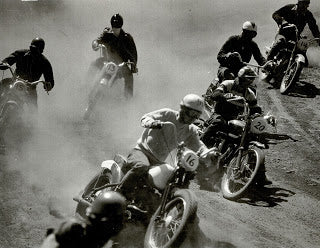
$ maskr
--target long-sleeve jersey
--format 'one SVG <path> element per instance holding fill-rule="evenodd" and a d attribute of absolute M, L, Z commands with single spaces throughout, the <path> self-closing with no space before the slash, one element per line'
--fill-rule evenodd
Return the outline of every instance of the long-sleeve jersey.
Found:
<path fill-rule="evenodd" d="M 108 27 L 106 28 L 105 28 L 102 34 L 97 39 L 98 43 L 101 43 L 109 47 L 120 56 L 123 60 L 123 61 L 127 61 L 129 60 L 134 63 L 137 64 L 138 57 L 136 47 L 134 40 L 130 34 L 125 32 L 121 29 L 119 37 L 116 37 L 113 33 L 112 29 Z"/>
<path fill-rule="evenodd" d="M 252 57 L 252 55 L 259 65 L 263 65 L 266 61 L 264 57 L 263 57 L 257 44 L 253 40 L 247 41 L 243 40 L 240 35 L 236 35 L 229 37 L 229 38 L 224 44 L 220 50 L 217 56 L 217 59 L 221 66 L 226 67 L 230 67 L 227 54 L 230 52 L 238 52 L 240 55 L 243 62 L 245 62 L 249 63 Z"/>
<path fill-rule="evenodd" d="M 190 149 L 196 152 L 202 149 L 206 149 L 205 145 L 201 142 L 197 131 L 197 127 L 193 124 L 190 125 L 181 123 L 178 119 L 179 115 L 179 112 L 168 108 L 162 108 L 164 109 L 157 110 L 144 115 L 141 119 L 141 124 L 145 129 L 142 134 L 137 143 L 137 147 L 148 153 L 149 156 L 160 162 L 164 162 L 168 156 L 177 146 L 177 142 L 184 141 L 185 145 Z M 177 141 L 175 138 L 173 127 L 169 125 L 165 125 L 160 129 L 152 129 L 147 127 L 156 120 L 163 122 L 172 122 L 176 126 L 177 136 Z"/>
<path fill-rule="evenodd" d="M 240 88 L 237 83 L 237 78 L 234 80 L 226 80 L 220 84 L 218 88 L 213 92 L 211 99 L 216 102 L 214 112 L 222 116 L 225 120 L 229 120 L 234 119 L 237 115 L 243 111 L 243 106 L 238 106 L 232 103 L 228 103 L 223 95 L 227 93 L 231 93 L 234 95 L 241 96 L 245 98 L 249 105 L 250 109 L 254 112 L 260 112 L 261 108 L 257 104 L 257 99 L 255 93 L 249 88 Z"/>
<path fill-rule="evenodd" d="M 297 8 L 297 4 L 288 4 L 274 12 L 272 16 L 272 17 L 278 25 L 281 25 L 283 20 L 287 21 L 288 23 L 295 24 L 297 27 L 299 36 L 301 34 L 307 23 L 311 31 L 314 37 L 319 38 L 320 38 L 320 34 L 318 24 L 317 26 L 316 21 L 312 13 L 308 10 L 303 14 L 298 11 Z"/>
<path fill-rule="evenodd" d="M 26 49 L 17 50 L 11 54 L 3 60 L 4 63 L 8 63 L 10 65 L 16 64 L 16 72 L 15 70 L 16 75 L 22 78 L 31 82 L 39 80 L 43 73 L 45 81 L 51 83 L 52 87 L 54 86 L 54 80 L 52 67 L 48 59 L 44 55 L 40 54 L 37 56 L 32 55 L 30 50 Z"/>

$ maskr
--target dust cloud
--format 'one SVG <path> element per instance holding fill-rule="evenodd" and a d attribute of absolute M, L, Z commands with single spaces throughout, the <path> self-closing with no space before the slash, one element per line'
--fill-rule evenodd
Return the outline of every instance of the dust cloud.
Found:
<path fill-rule="evenodd" d="M 15 0 L 2 0 L 0 4 L 1 10 L 1 34 L 0 55 L 1 60 L 16 49 L 27 48 L 33 37 L 40 36 L 46 40 L 45 56 L 51 61 L 54 71 L 56 85 L 49 96 L 38 86 L 39 119 L 37 123 L 38 128 L 31 139 L 24 147 L 24 154 L 18 163 L 13 157 L 12 167 L 21 171 L 27 181 L 43 190 L 50 197 L 57 197 L 61 202 L 61 206 L 69 213 L 74 210 L 75 205 L 72 201 L 72 196 L 80 190 L 98 169 L 99 164 L 106 159 L 110 159 L 117 152 L 125 154 L 134 144 L 142 130 L 139 126 L 139 120 L 143 113 L 164 107 L 177 109 L 180 99 L 187 93 L 203 94 L 211 79 L 215 77 L 217 65 L 216 55 L 224 41 L 231 35 L 240 33 L 242 24 L 246 20 L 255 21 L 258 26 L 258 35 L 255 39 L 264 53 L 264 47 L 271 44 L 277 28 L 271 17 L 272 11 L 289 2 L 282 0 L 275 1 L 255 0 L 228 0 L 176 1 L 172 0 L 156 1 L 77 0 L 28 2 Z M 84 80 L 89 65 L 99 54 L 91 50 L 91 43 L 109 23 L 110 17 L 115 13 L 120 13 L 124 18 L 124 30 L 132 34 L 137 45 L 139 73 L 134 78 L 134 99 L 128 102 L 106 107 L 106 113 L 99 125 L 88 126 L 81 121 L 90 88 L 93 84 Z M 310 8 L 312 12 L 320 8 L 319 1 L 312 1 Z"/>

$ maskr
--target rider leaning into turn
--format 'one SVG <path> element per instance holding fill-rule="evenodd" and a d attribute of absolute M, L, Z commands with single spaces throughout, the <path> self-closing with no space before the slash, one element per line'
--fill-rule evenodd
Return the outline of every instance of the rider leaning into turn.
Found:
<path fill-rule="evenodd" d="M 123 228 L 126 204 L 125 206 L 126 201 L 124 197 L 119 193 L 112 191 L 105 191 L 98 196 L 87 210 L 87 219 L 80 219 L 74 218 L 63 221 L 57 229 L 49 229 L 46 238 L 40 248 L 98 248 L 103 247 L 109 240 L 120 232 Z"/>
<path fill-rule="evenodd" d="M 304 29 L 307 23 L 308 25 L 310 30 L 315 38 L 320 38 L 320 35 L 319 28 L 313 15 L 308 9 L 310 2 L 310 0 L 298 0 L 297 4 L 289 4 L 279 9 L 272 14 L 272 17 L 278 25 L 279 27 L 283 24 L 286 23 L 293 24 L 297 27 L 298 31 L 298 35 L 300 36 Z M 320 46 L 320 42 L 319 40 L 319 44 Z"/>
<path fill-rule="evenodd" d="M 210 118 L 205 124 L 207 128 L 202 135 L 201 139 L 206 143 L 211 137 L 212 133 L 216 133 L 218 131 L 223 131 L 227 126 L 227 121 L 234 119 L 243 111 L 243 106 L 227 102 L 228 98 L 232 98 L 232 96 L 239 96 L 244 97 L 249 105 L 251 114 L 258 113 L 262 113 L 262 110 L 260 106 L 258 106 L 255 92 L 249 87 L 254 81 L 257 75 L 250 67 L 246 66 L 239 70 L 237 77 L 233 80 L 226 80 L 221 83 L 218 88 L 215 89 L 210 97 L 211 103 L 215 103 L 214 105 L 213 114 Z M 263 167 L 261 171 L 261 179 L 259 182 L 260 185 L 264 185 L 271 184 L 271 181 L 268 180 L 265 175 L 265 168 Z"/>
<path fill-rule="evenodd" d="M 52 67 L 48 59 L 42 54 L 45 46 L 45 41 L 41 38 L 37 37 L 32 40 L 29 49 L 17 50 L 4 59 L 1 64 L 0 69 L 6 69 L 5 64 L 11 65 L 16 64 L 15 74 L 19 77 L 30 82 L 37 81 L 43 75 L 46 83 L 44 85 L 45 90 L 49 91 L 53 88 L 54 84 L 54 80 Z M 32 86 L 30 93 L 30 103 L 37 107 L 37 95 L 36 86 Z"/>
<path fill-rule="evenodd" d="M 281 8 L 273 13 L 272 18 L 275 20 L 279 27 L 278 33 L 269 53 L 267 59 L 272 60 L 280 53 L 282 49 L 287 48 L 291 49 L 292 44 L 290 41 L 296 42 L 298 37 L 299 38 L 307 23 L 315 39 L 316 38 L 320 38 L 320 32 L 312 13 L 308 9 L 311 0 L 298 0 L 297 4 L 289 4 Z M 305 53 L 306 65 L 308 65 L 308 61 Z M 318 40 L 318 44 L 320 45 L 320 40 Z"/>
<path fill-rule="evenodd" d="M 244 62 L 249 63 L 252 57 L 254 58 L 259 65 L 264 65 L 267 60 L 263 57 L 257 44 L 253 39 L 257 34 L 257 25 L 253 22 L 247 21 L 243 23 L 242 29 L 242 33 L 239 35 L 234 35 L 228 38 L 228 40 L 224 43 L 217 56 L 217 59 L 220 64 L 218 71 L 218 76 L 219 82 L 229 79 L 234 79 L 240 69 L 244 66 Z"/>
<path fill-rule="evenodd" d="M 169 155 L 177 146 L 177 141 L 179 142 L 184 141 L 185 145 L 192 150 L 200 153 L 207 150 L 206 146 L 200 141 L 197 129 L 197 127 L 192 123 L 199 118 L 202 113 L 204 106 L 203 99 L 197 95 L 193 94 L 188 94 L 181 100 L 179 112 L 168 108 L 165 108 L 148 113 L 143 116 L 141 120 L 141 125 L 145 128 L 141 137 L 138 139 L 137 144 L 128 155 L 127 162 L 122 169 L 125 175 L 119 187 L 120 192 L 128 199 L 133 199 L 134 195 L 134 188 L 141 185 L 147 181 L 147 173 L 151 166 L 156 165 L 163 164 L 166 159 Z M 166 122 L 171 122 L 176 127 L 177 135 L 177 140 L 175 139 L 172 128 L 165 128 Z M 210 163 L 212 158 L 216 158 L 217 155 L 215 151 L 209 153 L 205 159 L 204 163 Z"/>
<path fill-rule="evenodd" d="M 111 22 L 111 27 L 106 27 L 103 32 L 93 43 L 93 50 L 98 49 L 97 44 L 101 44 L 105 45 L 108 49 L 110 60 L 117 63 L 125 62 L 129 61 L 133 63 L 130 69 L 125 66 L 122 72 L 124 77 L 125 83 L 125 96 L 128 98 L 132 97 L 133 93 L 133 73 L 137 73 L 137 59 L 138 59 L 136 47 L 133 37 L 122 29 L 123 23 L 123 19 L 120 14 L 116 14 L 111 17 L 110 24 Z"/>

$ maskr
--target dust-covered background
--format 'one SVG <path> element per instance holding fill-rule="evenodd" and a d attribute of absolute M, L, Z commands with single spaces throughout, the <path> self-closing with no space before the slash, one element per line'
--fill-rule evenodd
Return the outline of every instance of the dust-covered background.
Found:
<path fill-rule="evenodd" d="M 183 0 L 177 1 L 171 0 L 89 0 L 41 0 L 32 2 L 13 0 L 0 0 L 0 59 L 4 58 L 17 49 L 28 48 L 31 40 L 40 35 L 47 43 L 43 54 L 50 60 L 54 70 L 55 86 L 48 96 L 39 86 L 39 113 L 38 128 L 32 139 L 24 146 L 24 155 L 22 160 L 13 156 L 9 162 L 9 169 L 20 172 L 23 180 L 38 188 L 49 199 L 57 199 L 61 209 L 70 214 L 76 206 L 71 197 L 81 189 L 97 170 L 99 165 L 103 160 L 111 158 L 116 153 L 126 154 L 134 144 L 142 130 L 139 124 L 140 117 L 146 112 L 164 107 L 177 109 L 181 98 L 188 93 L 204 93 L 210 81 L 215 77 L 217 66 L 216 56 L 221 46 L 230 35 L 239 34 L 243 22 L 247 20 L 255 21 L 258 26 L 258 34 L 256 40 L 263 53 L 266 46 L 271 44 L 276 32 L 277 27 L 271 16 L 272 12 L 288 2 L 284 0 L 271 1 L 259 0 Z M 134 97 L 130 102 L 108 107 L 101 123 L 94 130 L 82 123 L 82 117 L 90 88 L 93 83 L 84 80 L 89 65 L 99 54 L 91 49 L 91 43 L 109 23 L 110 17 L 119 12 L 124 18 L 123 29 L 132 35 L 137 46 L 139 73 L 134 76 Z M 320 1 L 312 1 L 309 9 L 319 18 Z M 317 49 L 309 54 L 310 63 L 319 65 Z"/>

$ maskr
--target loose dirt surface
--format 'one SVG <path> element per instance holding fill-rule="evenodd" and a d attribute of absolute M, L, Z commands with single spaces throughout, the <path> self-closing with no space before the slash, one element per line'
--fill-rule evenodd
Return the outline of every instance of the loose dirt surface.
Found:
<path fill-rule="evenodd" d="M 262 49 L 272 41 L 276 28 L 270 19 L 271 12 L 287 2 L 280 0 L 278 5 L 259 0 L 254 8 L 246 0 L 239 3 L 229 0 L 223 5 L 218 1 L 205 1 L 196 4 L 191 1 L 167 1 L 156 8 L 148 1 L 119 3 L 111 1 L 107 4 L 100 1 L 73 3 L 69 1 L 42 1 L 32 3 L 5 0 L 1 2 L 1 34 L 1 59 L 14 50 L 26 47 L 34 36 L 41 35 L 47 40 L 45 53 L 53 65 L 57 84 L 48 97 L 39 89 L 39 119 L 33 135 L 24 141 L 23 152 L 12 151 L 6 155 L 0 155 L 0 248 L 38 247 L 43 239 L 47 228 L 56 227 L 61 220 L 57 217 L 72 216 L 76 205 L 71 199 L 88 181 L 95 174 L 103 160 L 112 158 L 115 153 L 125 154 L 134 144 L 141 131 L 139 119 L 143 113 L 166 106 L 176 108 L 182 96 L 190 92 L 201 94 L 205 91 L 209 81 L 215 74 L 217 66 L 214 61 L 218 50 L 228 36 L 239 32 L 238 26 L 250 16 L 259 23 L 261 32 L 256 39 Z M 198 213 L 199 223 L 191 227 L 190 232 L 182 247 L 238 248 L 282 248 L 293 247 L 313 248 L 320 247 L 320 169 L 320 106 L 319 102 L 320 88 L 319 80 L 320 76 L 319 49 L 315 47 L 310 55 L 311 68 L 305 68 L 300 81 L 290 95 L 281 95 L 278 90 L 265 83 L 258 83 L 259 102 L 265 111 L 271 110 L 278 120 L 277 130 L 271 130 L 270 147 L 266 151 L 266 161 L 267 175 L 274 183 L 235 203 L 224 199 L 220 192 L 200 190 L 195 181 L 190 187 L 196 192 L 199 203 Z M 85 123 L 81 120 L 89 86 L 82 81 L 89 64 L 98 55 L 90 51 L 90 43 L 102 29 L 113 12 L 123 13 L 127 21 L 124 26 L 135 38 L 139 54 L 139 75 L 135 76 L 135 99 L 127 103 L 120 103 L 106 109 L 107 114 L 97 123 Z M 136 240 L 128 240 L 126 247 L 141 247 L 141 236 L 132 234 L 122 239 L 136 236 Z M 319 13 L 315 11 L 320 4 L 314 3 L 315 15 L 319 24 Z"/>

